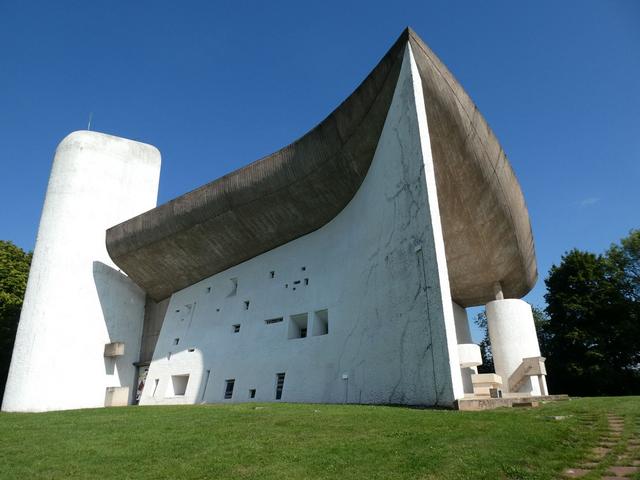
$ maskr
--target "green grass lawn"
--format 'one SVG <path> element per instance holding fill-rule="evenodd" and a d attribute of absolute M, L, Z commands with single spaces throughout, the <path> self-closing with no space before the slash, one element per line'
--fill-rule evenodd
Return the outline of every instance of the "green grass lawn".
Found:
<path fill-rule="evenodd" d="M 504 409 L 482 412 L 464 412 L 377 406 L 282 404 L 259 404 L 116 408 L 35 414 L 0 414 L 0 478 L 75 478 L 127 478 L 302 479 L 306 478 L 419 479 L 556 479 L 565 467 L 574 465 L 596 442 L 597 437 L 606 429 L 605 413 L 610 412 L 625 416 L 627 428 L 638 428 L 640 415 L 640 397 L 579 399 L 549 404 L 533 409 Z M 584 419 L 590 416 L 597 418 L 595 426 L 585 426 Z M 561 421 L 550 417 L 559 415 L 569 416 Z"/>

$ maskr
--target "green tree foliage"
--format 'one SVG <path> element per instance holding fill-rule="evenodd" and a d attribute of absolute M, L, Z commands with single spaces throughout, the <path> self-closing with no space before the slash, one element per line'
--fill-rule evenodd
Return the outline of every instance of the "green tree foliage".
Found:
<path fill-rule="evenodd" d="M 0 399 L 2 396 L 10 363 L 13 346 L 27 281 L 32 254 L 25 252 L 11 242 L 0 240 Z"/>
<path fill-rule="evenodd" d="M 559 265 L 553 265 L 545 282 L 547 289 L 545 297 L 549 319 L 545 325 L 546 351 L 550 390 L 575 395 L 615 395 L 640 394 L 640 230 L 634 230 L 617 245 L 613 245 L 603 256 L 574 249 L 563 256 Z"/>

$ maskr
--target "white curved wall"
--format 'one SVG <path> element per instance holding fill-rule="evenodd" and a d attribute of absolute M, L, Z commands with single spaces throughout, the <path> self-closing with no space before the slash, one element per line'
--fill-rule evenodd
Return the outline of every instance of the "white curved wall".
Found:
<path fill-rule="evenodd" d="M 144 311 L 144 293 L 126 277 L 117 271 L 105 248 L 105 232 L 107 228 L 154 207 L 156 203 L 160 166 L 160 152 L 152 146 L 95 132 L 79 131 L 68 135 L 57 148 L 49 181 L 2 407 L 6 411 L 40 411 L 104 406 L 105 390 L 108 386 L 133 386 L 134 367 L 130 364 L 137 359 Z M 104 345 L 112 341 L 125 341 L 125 355 L 114 361 L 103 358 Z"/>
<path fill-rule="evenodd" d="M 505 299 L 489 302 L 486 307 L 487 322 L 496 374 L 502 377 L 504 391 L 508 391 L 508 384 L 509 378 L 522 362 L 523 358 L 541 356 L 531 307 L 527 302 L 517 299 Z M 526 381 L 519 392 L 527 393 L 540 394 L 537 377 L 534 382 Z"/>
<path fill-rule="evenodd" d="M 286 373 L 282 401 L 299 402 L 391 403 L 449 405 L 463 395 L 452 306 L 421 83 L 412 55 L 407 49 L 395 93 L 370 170 L 352 201 L 327 226 L 186 288 L 172 296 L 151 363 L 140 404 L 161 404 L 236 401 L 275 401 L 276 373 Z M 309 314 L 308 337 L 290 339 L 290 315 Z M 329 332 L 325 335 L 315 335 L 315 311 L 328 310 Z M 185 394 L 176 396 L 171 376 L 190 375 Z M 233 398 L 224 400 L 225 380 L 235 379 Z M 264 320 L 282 317 L 283 322 L 266 324 Z M 234 334 L 233 325 L 240 325 L 240 331 Z"/>

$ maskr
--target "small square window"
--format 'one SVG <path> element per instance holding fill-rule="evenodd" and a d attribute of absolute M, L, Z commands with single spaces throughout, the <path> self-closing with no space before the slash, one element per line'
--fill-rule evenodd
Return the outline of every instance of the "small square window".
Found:
<path fill-rule="evenodd" d="M 174 338 L 173 343 L 173 345 L 178 345 L 179 343 L 179 338 Z"/>
<path fill-rule="evenodd" d="M 241 325 L 239 324 L 233 324 L 232 327 L 233 333 L 239 333 Z"/>
<path fill-rule="evenodd" d="M 168 383 L 167 388 L 167 397 L 181 396 L 185 395 L 189 379 L 189 374 L 185 375 L 171 375 L 171 382 Z"/>
<path fill-rule="evenodd" d="M 315 311 L 312 329 L 312 335 L 314 336 L 325 335 L 329 333 L 329 327 L 328 310 L 326 309 Z"/>
<path fill-rule="evenodd" d="M 304 338 L 307 336 L 308 320 L 308 313 L 301 313 L 303 314 L 291 315 L 289 319 L 288 334 L 288 338 L 291 339 Z"/>

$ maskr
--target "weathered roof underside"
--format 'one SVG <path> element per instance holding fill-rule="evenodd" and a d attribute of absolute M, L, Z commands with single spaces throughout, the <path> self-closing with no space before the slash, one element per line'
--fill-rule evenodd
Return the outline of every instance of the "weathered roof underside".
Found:
<path fill-rule="evenodd" d="M 337 215 L 353 197 L 366 175 L 377 145 L 396 84 L 405 47 L 411 44 L 422 81 L 435 169 L 452 298 L 462 306 L 483 304 L 494 298 L 494 284 L 500 281 L 505 297 L 520 298 L 532 288 L 537 277 L 534 248 L 528 213 L 520 187 L 500 145 L 472 101 L 448 70 L 414 32 L 407 29 L 355 92 L 321 123 L 294 143 L 264 158 L 114 227 L 107 231 L 107 249 L 114 262 L 155 300 L 160 300 L 196 282 L 320 228 Z"/>

